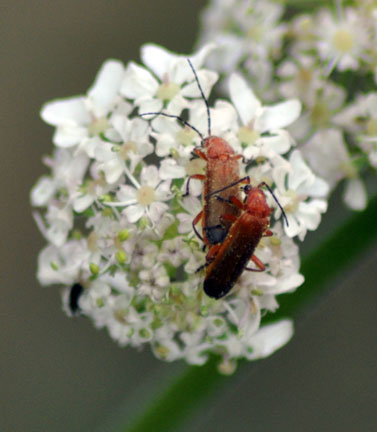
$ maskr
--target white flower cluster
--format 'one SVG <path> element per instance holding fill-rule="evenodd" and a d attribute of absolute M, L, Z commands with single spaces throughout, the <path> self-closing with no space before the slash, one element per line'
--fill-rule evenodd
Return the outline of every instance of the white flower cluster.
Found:
<path fill-rule="evenodd" d="M 111 336 L 122 345 L 140 346 L 149 343 L 157 357 L 169 361 L 184 359 L 191 364 L 203 364 L 211 352 L 224 358 L 219 369 L 224 373 L 233 372 L 237 358 L 255 359 L 267 356 L 289 340 L 293 331 L 291 322 L 287 320 L 260 327 L 261 317 L 266 311 L 274 311 L 278 306 L 275 295 L 293 291 L 304 282 L 299 272 L 299 253 L 293 237 L 303 240 L 307 231 L 316 229 L 327 206 L 328 185 L 311 171 L 285 128 L 299 117 L 301 106 L 295 99 L 264 107 L 240 75 L 231 74 L 229 78 L 229 100 L 217 100 L 210 112 L 212 135 L 221 136 L 249 163 L 241 163 L 240 175 L 249 174 L 254 186 L 266 181 L 285 210 L 289 224 L 284 226 L 280 220 L 281 212 L 270 194 L 265 192 L 270 206 L 277 208 L 270 227 L 274 236 L 262 238 L 255 253 L 266 266 L 266 271 L 258 273 L 244 272 L 229 295 L 219 300 L 207 297 L 202 288 L 205 271 L 196 272 L 206 261 L 202 243 L 193 233 L 192 220 L 202 208 L 200 180 L 191 181 L 190 196 L 183 196 L 189 176 L 204 172 L 205 161 L 193 157 L 193 150 L 201 146 L 201 139 L 194 130 L 176 119 L 162 116 L 139 116 L 147 112 L 162 112 L 186 117 L 188 122 L 204 134 L 207 129 L 206 106 L 186 57 L 174 54 L 158 46 L 149 44 L 141 48 L 142 66 L 131 62 L 125 66 L 117 60 L 105 61 L 87 95 L 48 102 L 41 111 L 42 119 L 56 128 L 53 138 L 55 151 L 45 162 L 52 172 L 39 180 L 30 193 L 37 223 L 48 244 L 39 254 L 38 279 L 42 285 L 64 285 L 63 296 L 66 311 L 72 315 L 81 314 L 91 319 L 96 327 L 107 328 Z M 218 78 L 217 73 L 203 68 L 204 60 L 215 48 L 207 44 L 190 58 L 206 97 Z"/>
<path fill-rule="evenodd" d="M 331 6 L 303 14 L 287 14 L 285 19 L 283 2 L 278 3 L 271 0 L 211 0 L 203 15 L 200 45 L 215 40 L 221 44 L 221 57 L 212 56 L 209 63 L 214 69 L 228 74 L 234 70 L 243 70 L 245 76 L 258 92 L 258 96 L 265 100 L 275 101 L 281 98 L 299 98 L 303 104 L 303 114 L 300 120 L 289 129 L 315 173 L 326 179 L 332 190 L 342 179 L 345 183 L 344 198 L 346 205 L 355 210 L 363 210 L 367 204 L 367 194 L 362 177 L 372 170 L 373 176 L 377 167 L 376 89 L 377 77 L 377 3 L 371 0 L 360 0 L 355 7 L 342 8 L 340 1 L 336 2 L 337 9 L 332 11 Z"/>

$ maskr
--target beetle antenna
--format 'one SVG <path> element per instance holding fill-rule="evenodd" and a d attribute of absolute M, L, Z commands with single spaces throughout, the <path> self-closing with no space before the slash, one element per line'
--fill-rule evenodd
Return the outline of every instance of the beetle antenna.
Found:
<path fill-rule="evenodd" d="M 272 190 L 266 182 L 262 182 L 261 185 L 265 186 L 270 193 L 274 199 L 278 206 L 281 211 L 287 226 L 289 226 L 288 220 L 285 212 L 283 208 L 278 200 L 276 196 L 273 192 Z"/>
<path fill-rule="evenodd" d="M 207 112 L 208 130 L 208 137 L 211 136 L 211 124 L 210 109 L 208 101 L 205 96 L 203 90 L 199 81 L 198 76 L 189 58 L 187 60 L 192 70 L 197 84 L 201 95 L 205 103 Z"/>
<path fill-rule="evenodd" d="M 222 188 L 212 192 L 206 195 L 205 198 L 206 199 L 211 196 L 230 188 L 242 182 L 246 182 L 246 180 L 249 185 L 250 183 L 250 177 L 248 176 L 246 176 Z"/>
<path fill-rule="evenodd" d="M 165 117 L 174 118 L 178 120 L 182 123 L 187 126 L 193 130 L 198 134 L 201 139 L 202 143 L 204 141 L 204 137 L 203 136 L 199 131 L 198 129 L 193 126 L 181 117 L 176 115 L 169 114 L 162 112 L 148 112 L 146 113 L 142 113 L 138 114 L 142 117 L 142 116 L 153 115 L 158 116 L 160 115 Z"/>

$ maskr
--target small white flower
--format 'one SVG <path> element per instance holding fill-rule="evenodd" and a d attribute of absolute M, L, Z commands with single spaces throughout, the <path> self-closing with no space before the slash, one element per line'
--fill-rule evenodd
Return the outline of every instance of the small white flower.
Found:
<path fill-rule="evenodd" d="M 200 201 L 195 197 L 190 195 L 190 196 L 184 198 L 181 204 L 182 208 L 188 213 L 178 213 L 177 218 L 179 221 L 178 231 L 180 234 L 187 233 L 192 231 L 192 222 L 194 218 L 198 215 L 202 208 Z"/>
<path fill-rule="evenodd" d="M 179 346 L 175 341 L 170 338 L 161 338 L 156 335 L 156 342 L 152 346 L 153 351 L 156 357 L 169 362 L 177 360 L 182 358 L 182 354 L 181 350 Z"/>
<path fill-rule="evenodd" d="M 321 131 L 314 135 L 303 148 L 303 151 L 312 168 L 322 177 L 328 181 L 330 187 L 334 187 L 342 178 L 349 176 L 354 177 L 356 173 L 352 165 L 351 160 L 341 133 L 339 130 L 333 129 L 329 129 L 327 130 Z"/>
<path fill-rule="evenodd" d="M 95 308 L 103 308 L 108 302 L 110 298 L 109 296 L 111 292 L 111 288 L 108 284 L 101 280 L 95 280 L 92 284 L 90 289 L 86 290 L 85 294 L 82 299 L 81 303 L 84 309 L 92 307 Z M 90 302 L 90 306 L 85 303 Z"/>
<path fill-rule="evenodd" d="M 287 292 L 292 292 L 304 282 L 303 276 L 298 272 L 300 263 L 299 260 L 298 247 L 291 238 L 284 234 L 281 221 L 274 225 L 273 230 L 274 236 L 262 239 L 254 252 L 263 263 L 268 263 L 266 271 L 253 275 L 246 271 L 243 277 L 243 284 L 250 287 L 251 294 L 257 295 L 263 303 L 265 296 L 276 295 Z M 278 305 L 276 302 L 276 306 L 271 310 L 275 310 Z"/>
<path fill-rule="evenodd" d="M 121 92 L 125 97 L 134 101 L 135 105 L 139 107 L 139 113 L 154 112 L 160 112 L 166 102 L 166 112 L 173 114 L 178 114 L 184 109 L 188 107 L 188 101 L 184 98 L 198 98 L 200 95 L 191 69 L 187 67 L 187 56 L 180 56 L 172 53 L 163 48 L 149 43 L 142 48 L 141 56 L 144 63 L 155 75 L 154 75 L 146 69 L 131 62 L 126 69 L 125 76 L 121 88 Z M 217 79 L 217 74 L 212 72 L 200 69 L 206 57 L 213 48 L 213 45 L 206 45 L 202 49 L 192 56 L 190 56 L 191 61 L 198 74 L 204 93 L 208 94 L 212 86 Z M 157 76 L 158 80 L 154 77 Z"/>
<path fill-rule="evenodd" d="M 51 177 L 43 176 L 34 187 L 31 194 L 31 201 L 33 206 L 42 206 L 46 205 L 53 200 L 54 195 L 60 192 L 64 195 L 70 195 L 76 193 L 80 185 L 81 185 L 89 163 L 89 159 L 86 155 L 82 154 L 74 156 L 72 152 L 66 149 L 56 149 L 53 158 L 45 158 L 44 163 L 52 169 Z"/>
<path fill-rule="evenodd" d="M 258 151 L 270 151 L 269 156 L 272 156 L 271 151 L 280 154 L 286 153 L 289 149 L 292 143 L 288 135 L 281 130 L 295 121 L 299 116 L 301 109 L 301 103 L 296 99 L 291 100 L 272 106 L 264 107 L 242 77 L 234 73 L 230 78 L 229 83 L 230 97 L 236 108 L 240 117 L 242 126 L 238 130 L 238 139 L 245 145 L 250 147 L 245 152 L 245 156 L 249 158 L 259 156 Z M 268 132 L 270 136 L 262 136 Z"/>
<path fill-rule="evenodd" d="M 73 217 L 71 209 L 69 207 L 61 208 L 51 205 L 50 206 L 46 215 L 46 220 L 47 226 L 46 233 L 46 238 L 53 244 L 59 247 L 63 245 L 67 238 L 69 232 L 73 226 Z"/>
<path fill-rule="evenodd" d="M 359 145 L 362 150 L 368 155 L 369 163 L 370 163 L 372 167 L 377 168 L 377 133 L 375 136 L 371 137 L 363 135 L 360 136 L 358 142 L 359 140 Z"/>
<path fill-rule="evenodd" d="M 75 146 L 81 142 L 85 138 L 94 135 L 98 135 L 103 132 L 108 128 L 107 114 L 120 102 L 118 92 L 124 73 L 124 68 L 121 62 L 113 60 L 107 60 L 103 65 L 96 78 L 95 82 L 85 97 L 81 96 L 59 100 L 47 103 L 42 109 L 41 114 L 42 119 L 47 123 L 57 127 L 53 140 L 56 146 L 65 148 Z"/>
<path fill-rule="evenodd" d="M 202 342 L 202 335 L 199 333 L 181 333 L 180 337 L 185 345 L 183 350 L 183 354 L 189 364 L 196 365 L 201 365 L 205 363 L 208 357 L 208 352 L 206 351 L 210 348 L 211 344 L 207 342 Z"/>
<path fill-rule="evenodd" d="M 66 285 L 71 285 L 79 280 L 80 273 L 85 265 L 90 254 L 86 246 L 86 241 L 69 241 L 59 248 L 51 244 L 44 248 L 41 252 L 38 259 L 38 271 L 37 275 L 39 282 L 43 285 L 49 285 L 58 283 Z"/>
<path fill-rule="evenodd" d="M 209 336 L 212 337 L 221 337 L 227 330 L 227 324 L 224 318 L 220 315 L 212 315 L 206 319 L 207 325 L 207 331 Z"/>
<path fill-rule="evenodd" d="M 71 194 L 70 198 L 74 211 L 78 213 L 82 213 L 95 202 L 97 202 L 100 198 L 106 194 L 111 190 L 111 186 L 104 181 L 103 176 L 97 174 L 93 168 L 92 173 L 92 179 Z"/>
<path fill-rule="evenodd" d="M 136 188 L 128 185 L 121 185 L 117 194 L 118 202 L 107 202 L 105 205 L 121 207 L 126 207 L 123 212 L 131 224 L 136 222 L 145 215 L 153 222 L 157 222 L 168 209 L 168 206 L 161 201 L 170 200 L 172 196 L 170 192 L 170 180 L 162 181 L 160 171 L 154 166 L 143 167 L 141 174 L 141 184 L 136 183 Z"/>
<path fill-rule="evenodd" d="M 298 236 L 300 240 L 304 240 L 307 230 L 315 230 L 319 225 L 321 218 L 321 214 L 327 210 L 327 203 L 325 199 L 329 190 L 328 184 L 323 180 L 318 177 L 316 177 L 304 161 L 299 150 L 294 150 L 289 157 L 289 161 L 292 167 L 288 172 L 285 167 L 275 169 L 273 174 L 277 189 L 275 192 L 278 199 L 286 214 L 288 221 L 288 226 L 285 225 L 285 231 L 289 237 Z M 277 215 L 280 215 L 280 210 L 277 210 Z"/>
<path fill-rule="evenodd" d="M 290 131 L 297 140 L 304 142 L 314 133 L 320 130 L 329 128 L 332 124 L 333 119 L 343 106 L 346 96 L 344 88 L 329 81 L 323 87 L 319 88 L 316 94 L 316 97 L 307 101 L 306 109 L 300 118 L 300 122 L 297 122 L 290 127 Z"/>
<path fill-rule="evenodd" d="M 293 325 L 291 320 L 285 320 L 279 322 L 261 327 L 258 332 L 251 337 L 248 342 L 249 348 L 245 353 L 245 355 L 249 360 L 268 357 L 288 342 L 293 335 Z"/>
<path fill-rule="evenodd" d="M 139 294 L 145 296 L 151 296 L 154 301 L 160 302 L 169 286 L 169 278 L 164 267 L 158 266 L 148 270 L 141 270 L 139 275 L 141 282 L 138 291 Z"/>
<path fill-rule="evenodd" d="M 190 248 L 184 243 L 183 237 L 177 237 L 173 239 L 163 241 L 158 258 L 159 262 L 168 262 L 172 265 L 176 267 L 180 265 L 185 261 L 189 259 L 191 252 Z"/>
<path fill-rule="evenodd" d="M 259 328 L 261 317 L 261 312 L 255 303 L 255 300 L 250 301 L 250 298 L 238 298 L 234 299 L 230 299 L 223 304 L 226 308 L 229 321 L 237 326 L 238 330 L 243 333 L 254 333 Z"/>
<path fill-rule="evenodd" d="M 46 176 L 42 176 L 37 182 L 34 186 L 31 192 L 30 197 L 32 205 L 36 207 L 39 207 L 47 205 L 48 201 L 52 198 L 54 193 L 56 189 L 55 181 L 50 177 Z"/>
<path fill-rule="evenodd" d="M 314 170 L 316 172 L 329 183 L 330 188 L 334 188 L 341 179 L 347 179 L 344 199 L 348 206 L 356 210 L 361 210 L 365 208 L 367 199 L 365 188 L 358 176 L 357 170 L 353 164 L 340 131 L 335 129 L 330 129 L 316 133 L 304 147 L 303 151 L 307 159 Z"/>
<path fill-rule="evenodd" d="M 118 181 L 121 175 L 125 174 L 126 161 L 130 161 L 129 170 L 133 173 L 138 163 L 145 157 L 153 152 L 153 146 L 148 139 L 148 124 L 143 119 L 137 118 L 131 120 L 124 116 L 118 115 L 113 116 L 112 122 L 114 129 L 119 135 L 119 142 L 113 143 L 99 141 L 94 151 L 94 157 L 99 162 L 98 166 L 98 170 L 103 171 L 108 183 L 114 183 Z"/>
<path fill-rule="evenodd" d="M 340 126 L 354 135 L 355 144 L 359 146 L 363 152 L 367 154 L 371 165 L 377 169 L 377 93 L 372 92 L 365 94 L 360 94 L 354 102 L 344 108 L 339 114 L 334 117 L 334 123 L 338 126 Z"/>
<path fill-rule="evenodd" d="M 354 70 L 358 68 L 360 59 L 366 59 L 366 52 L 370 44 L 370 39 L 368 27 L 356 10 L 352 8 L 345 8 L 345 10 L 340 12 L 338 19 L 335 19 L 329 10 L 322 10 L 317 16 L 314 28 L 318 39 L 317 46 L 320 57 L 329 63 L 329 71 L 334 66 L 341 71 L 349 69 Z"/>
<path fill-rule="evenodd" d="M 313 56 L 303 55 L 297 55 L 294 59 L 284 61 L 277 70 L 277 75 L 282 78 L 283 81 L 279 84 L 279 91 L 282 96 L 288 98 L 292 98 L 299 97 L 302 102 L 311 106 L 313 106 L 316 100 L 318 92 L 326 85 L 321 78 L 321 71 Z"/>
<path fill-rule="evenodd" d="M 313 44 L 316 39 L 316 27 L 314 23 L 316 17 L 308 13 L 302 13 L 304 14 L 295 15 L 292 20 L 289 24 L 289 31 L 290 35 L 293 40 L 293 44 L 289 50 L 293 57 L 301 56 L 303 52 L 304 53 L 310 52 L 313 48 Z"/>
<path fill-rule="evenodd" d="M 242 0 L 223 1 L 219 0 L 212 0 L 202 17 L 203 23 L 200 43 L 202 44 L 208 41 L 215 41 L 220 48 L 209 58 L 209 65 L 216 70 L 229 74 L 233 71 L 238 63 L 244 58 L 248 59 L 246 66 L 253 79 L 260 84 L 266 84 L 265 75 L 259 75 L 255 67 L 256 62 L 269 64 L 274 55 L 280 51 L 282 41 L 286 28 L 279 20 L 283 12 L 283 6 L 274 2 L 257 0 L 250 3 Z"/>
<path fill-rule="evenodd" d="M 128 321 L 128 315 L 130 307 L 134 292 L 130 291 L 128 294 L 112 295 L 110 297 L 110 302 L 111 314 L 108 314 L 108 318 L 106 322 L 106 326 L 108 330 L 111 337 L 115 340 L 122 346 L 127 346 L 130 342 L 130 338 L 133 332 L 133 328 Z"/>

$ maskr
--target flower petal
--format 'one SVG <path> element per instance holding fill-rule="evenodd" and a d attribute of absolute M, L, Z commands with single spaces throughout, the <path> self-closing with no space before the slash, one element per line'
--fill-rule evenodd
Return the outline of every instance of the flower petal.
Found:
<path fill-rule="evenodd" d="M 93 196 L 88 194 L 86 194 L 76 198 L 73 203 L 73 209 L 78 213 L 80 213 L 87 209 L 93 202 L 94 200 Z"/>
<path fill-rule="evenodd" d="M 95 115 L 99 117 L 106 115 L 112 106 L 117 95 L 124 75 L 124 67 L 121 61 L 113 60 L 107 60 L 102 66 L 98 73 L 94 83 L 88 92 L 88 97 L 94 108 Z"/>
<path fill-rule="evenodd" d="M 279 130 L 276 134 L 264 137 L 264 136 L 260 138 L 260 142 L 268 149 L 278 154 L 283 154 L 287 152 L 290 148 L 293 142 L 288 132 L 283 130 Z"/>
<path fill-rule="evenodd" d="M 53 139 L 54 144 L 59 147 L 64 148 L 68 148 L 81 143 L 83 139 L 87 137 L 88 133 L 86 128 L 77 126 L 69 125 L 65 125 L 57 128 L 54 134 Z"/>
<path fill-rule="evenodd" d="M 293 167 L 293 174 L 288 176 L 288 187 L 293 190 L 298 191 L 300 187 L 304 184 L 310 184 L 310 185 L 314 183 L 315 176 L 311 170 L 305 162 L 300 151 L 297 149 L 291 153 L 289 160 Z"/>
<path fill-rule="evenodd" d="M 33 206 L 42 206 L 46 205 L 49 200 L 53 195 L 55 191 L 55 183 L 52 178 L 46 176 L 42 176 L 34 186 L 30 194 L 31 202 Z"/>
<path fill-rule="evenodd" d="M 248 356 L 248 360 L 267 357 L 286 344 L 290 340 L 293 335 L 293 323 L 289 320 L 282 320 L 280 322 L 264 326 L 254 335 L 250 339 L 249 343 L 253 349 L 252 353 Z"/>
<path fill-rule="evenodd" d="M 134 204 L 137 198 L 137 191 L 134 187 L 127 185 L 121 185 L 117 193 L 117 199 L 125 205 L 132 204 L 130 203 Z"/>
<path fill-rule="evenodd" d="M 130 62 L 125 71 L 124 78 L 120 90 L 123 95 L 127 98 L 132 99 L 136 99 L 142 97 L 152 97 L 156 92 L 158 87 L 158 83 L 149 71 L 142 67 L 132 62 Z"/>
<path fill-rule="evenodd" d="M 218 78 L 218 74 L 211 71 L 202 70 L 197 72 L 198 78 L 203 91 L 206 98 L 208 98 L 210 92 L 213 86 L 216 82 Z M 198 86 L 195 80 L 189 84 L 182 88 L 181 95 L 185 97 L 192 98 L 200 98 L 201 94 Z"/>
<path fill-rule="evenodd" d="M 173 159 L 165 159 L 161 162 L 160 167 L 160 178 L 164 180 L 178 178 L 182 178 L 186 176 L 186 169 L 182 166 L 178 165 L 176 161 Z"/>
<path fill-rule="evenodd" d="M 169 208 L 165 203 L 159 202 L 157 201 L 152 203 L 149 207 L 149 215 L 151 219 L 155 224 L 159 221 L 163 214 L 167 212 Z"/>
<path fill-rule="evenodd" d="M 268 131 L 272 131 L 278 129 L 284 128 L 289 125 L 293 123 L 299 116 L 301 111 L 301 103 L 297 99 L 293 99 L 275 105 L 264 108 L 261 116 L 257 119 L 255 127 L 258 131 L 262 133 Z"/>
<path fill-rule="evenodd" d="M 321 213 L 325 213 L 327 209 L 327 202 L 324 200 L 315 199 L 308 202 L 301 202 L 299 206 L 299 218 L 301 223 L 306 229 L 311 230 L 316 230 L 321 220 Z"/>
<path fill-rule="evenodd" d="M 104 172 L 106 180 L 110 185 L 116 183 L 124 172 L 124 164 L 120 158 L 116 157 L 113 158 L 101 164 L 99 164 L 98 168 Z"/>
<path fill-rule="evenodd" d="M 47 103 L 43 106 L 40 114 L 42 119 L 47 123 L 54 126 L 63 125 L 61 124 L 74 126 L 79 125 L 86 125 L 90 123 L 91 119 L 90 115 L 85 107 L 84 98 L 82 96 L 58 100 Z"/>
<path fill-rule="evenodd" d="M 162 80 L 174 61 L 178 59 L 179 56 L 158 45 L 154 44 L 147 44 L 142 46 L 140 55 L 143 62 L 146 66 L 150 69 Z"/>
<path fill-rule="evenodd" d="M 201 68 L 208 56 L 210 54 L 216 49 L 217 45 L 214 43 L 208 43 L 202 47 L 199 51 L 190 56 L 190 60 L 195 69 L 197 69 Z"/>
<path fill-rule="evenodd" d="M 144 185 L 151 186 L 149 187 L 155 188 L 160 181 L 159 171 L 155 165 L 150 165 L 143 168 L 141 174 L 140 179 L 141 177 L 141 183 Z"/>
<path fill-rule="evenodd" d="M 239 74 L 233 73 L 230 77 L 229 82 L 229 86 L 230 96 L 231 100 L 235 106 L 240 116 L 243 125 L 248 125 L 250 121 L 254 119 L 257 109 L 261 107 L 261 103 L 257 98 L 250 87 L 248 86 L 246 82 Z"/>
<path fill-rule="evenodd" d="M 344 193 L 344 198 L 343 196 L 344 201 L 351 209 L 361 211 L 365 209 L 367 204 L 367 194 L 364 183 L 359 179 L 358 178 L 347 181 Z"/>
<path fill-rule="evenodd" d="M 125 214 L 125 215 L 130 223 L 134 223 L 138 221 L 144 214 L 145 212 L 145 208 L 138 204 L 134 205 L 131 205 L 124 209 L 122 213 Z"/>

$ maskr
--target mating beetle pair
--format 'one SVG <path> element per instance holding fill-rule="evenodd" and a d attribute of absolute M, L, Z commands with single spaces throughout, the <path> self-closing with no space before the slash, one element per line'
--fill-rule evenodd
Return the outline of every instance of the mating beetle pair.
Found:
<path fill-rule="evenodd" d="M 239 179 L 239 160 L 242 156 L 235 153 L 232 147 L 222 138 L 211 135 L 211 123 L 209 105 L 202 89 L 194 67 L 188 59 L 203 100 L 206 104 L 208 121 L 208 137 L 204 138 L 200 132 L 181 117 L 161 112 L 142 113 L 141 116 L 154 115 L 160 115 L 176 119 L 196 132 L 201 138 L 201 148 L 194 149 L 194 154 L 206 161 L 206 174 L 196 174 L 189 177 L 186 188 L 186 194 L 189 194 L 189 185 L 191 179 L 203 180 L 203 210 L 193 219 L 193 228 L 195 233 L 204 243 L 208 250 L 205 263 L 206 273 L 204 284 L 204 291 L 210 297 L 218 299 L 226 295 L 232 288 L 244 270 L 255 271 L 265 271 L 265 265 L 255 256 L 254 252 L 262 237 L 271 236 L 273 232 L 269 231 L 270 217 L 273 209 L 268 206 L 262 186 L 267 187 L 282 211 L 283 215 L 287 221 L 284 211 L 266 183 L 262 183 L 255 187 L 250 186 L 250 177 Z M 243 189 L 246 196 L 243 202 L 240 201 L 240 183 L 247 183 Z M 251 268 L 245 267 L 251 258 L 257 268 Z M 202 220 L 202 235 L 198 232 L 196 226 Z"/>

